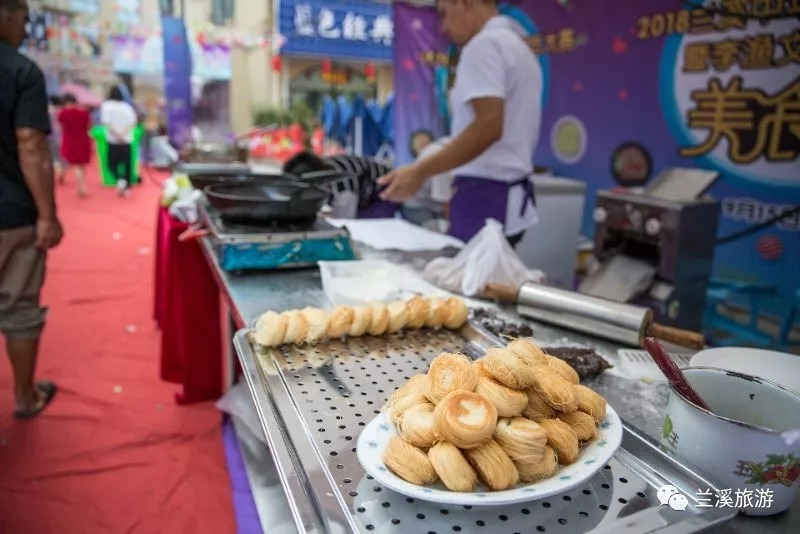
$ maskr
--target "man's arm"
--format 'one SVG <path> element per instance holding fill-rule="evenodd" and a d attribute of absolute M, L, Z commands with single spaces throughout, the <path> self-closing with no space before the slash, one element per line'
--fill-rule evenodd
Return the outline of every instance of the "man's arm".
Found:
<path fill-rule="evenodd" d="M 39 69 L 32 67 L 22 76 L 13 121 L 19 155 L 20 167 L 29 190 L 34 199 L 40 219 L 55 219 L 56 215 L 54 194 L 53 163 L 47 136 L 51 130 L 48 102 L 44 77 Z"/>
<path fill-rule="evenodd" d="M 383 200 L 402 202 L 416 193 L 427 179 L 433 176 L 451 171 L 475 159 L 502 137 L 504 118 L 504 99 L 495 97 L 480 97 L 470 101 L 475 117 L 471 123 L 443 149 L 428 157 L 394 171 L 382 177 L 378 183 L 387 187 L 380 195 Z"/>
<path fill-rule="evenodd" d="M 26 184 L 34 200 L 38 214 L 36 229 L 37 236 L 36 245 L 45 250 L 56 246 L 61 240 L 63 236 L 63 230 L 57 216 L 54 192 L 54 180 L 52 156 L 48 147 L 47 136 L 43 131 L 33 128 L 24 127 L 16 129 L 20 166 Z"/>
<path fill-rule="evenodd" d="M 448 145 L 429 157 L 423 159 L 416 163 L 419 173 L 424 179 L 453 170 L 473 160 L 479 156 L 502 137 L 504 121 L 504 100 L 500 98 L 477 98 L 470 102 L 475 114 L 473 122 L 451 141 Z"/>
<path fill-rule="evenodd" d="M 52 157 L 48 148 L 47 135 L 42 131 L 32 128 L 21 128 L 16 130 L 16 134 L 18 145 L 20 164 L 26 184 L 34 199 L 40 219 L 54 219 L 56 215 L 54 192 L 54 181 Z"/>
<path fill-rule="evenodd" d="M 503 132 L 506 71 L 501 42 L 487 38 L 470 44 L 462 52 L 458 67 L 459 98 L 472 107 L 474 119 L 446 148 L 434 155 L 397 170 L 381 178 L 379 184 L 387 186 L 381 195 L 382 199 L 400 202 L 411 196 L 422 187 L 424 181 L 431 176 L 453 170 L 473 160 L 502 138 Z"/>
<path fill-rule="evenodd" d="M 63 232 L 57 217 L 54 194 L 53 160 L 48 144 L 47 136 L 51 129 L 48 110 L 46 89 L 43 76 L 38 69 L 31 69 L 20 83 L 20 89 L 14 116 L 14 123 L 20 166 L 26 185 L 32 196 L 38 213 L 36 224 L 36 245 L 43 249 L 52 248 L 60 242 Z"/>

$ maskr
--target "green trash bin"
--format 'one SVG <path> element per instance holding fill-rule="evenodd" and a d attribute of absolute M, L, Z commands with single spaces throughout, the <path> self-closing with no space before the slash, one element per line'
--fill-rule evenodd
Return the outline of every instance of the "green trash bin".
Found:
<path fill-rule="evenodd" d="M 116 185 L 116 180 L 110 170 L 108 159 L 108 145 L 106 131 L 106 127 L 101 125 L 96 125 L 91 128 L 90 135 L 94 139 L 101 168 L 101 176 L 103 185 L 112 187 Z M 130 184 L 133 185 L 140 182 L 139 163 L 139 157 L 140 147 L 144 134 L 144 129 L 138 124 L 133 131 L 133 141 L 131 147 L 131 172 L 132 174 Z"/>

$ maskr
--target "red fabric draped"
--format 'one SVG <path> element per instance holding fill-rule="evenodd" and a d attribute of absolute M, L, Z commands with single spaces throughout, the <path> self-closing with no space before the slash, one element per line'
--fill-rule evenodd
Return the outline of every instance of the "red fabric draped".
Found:
<path fill-rule="evenodd" d="M 158 212 L 154 317 L 162 332 L 161 351 L 161 379 L 182 385 L 182 391 L 175 395 L 179 405 L 216 399 L 222 394 L 222 352 L 218 286 L 197 241 L 179 242 L 178 237 L 189 226 L 171 217 L 166 208 L 161 207 Z"/>

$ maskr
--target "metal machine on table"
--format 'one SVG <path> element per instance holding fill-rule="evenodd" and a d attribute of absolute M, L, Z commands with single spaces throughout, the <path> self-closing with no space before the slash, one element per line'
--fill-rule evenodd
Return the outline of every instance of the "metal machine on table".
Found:
<path fill-rule="evenodd" d="M 197 202 L 198 222 L 180 237 L 184 240 L 204 236 L 210 236 L 215 249 L 220 267 L 227 271 L 260 270 L 314 266 L 320 261 L 350 260 L 356 257 L 348 231 L 333 226 L 317 217 L 328 195 L 326 185 L 347 176 L 332 171 L 296 176 L 280 172 L 256 172 L 249 166 L 242 163 L 182 163 L 177 170 L 187 176 L 193 186 L 204 192 Z"/>
<path fill-rule="evenodd" d="M 200 218 L 215 246 L 220 266 L 225 271 L 258 270 L 313 266 L 319 261 L 330 261 L 355 259 L 355 253 L 348 231 L 342 228 L 337 228 L 320 219 L 303 223 L 282 223 L 260 224 L 233 222 L 224 218 L 205 198 L 198 202 L 198 211 Z"/>
<path fill-rule="evenodd" d="M 602 266 L 582 282 L 580 292 L 621 302 L 629 302 L 651 308 L 658 323 L 690 330 L 701 330 L 707 287 L 711 273 L 720 207 L 719 203 L 703 195 L 719 176 L 716 172 L 693 169 L 667 169 L 643 193 L 598 191 L 595 212 L 595 256 Z"/>

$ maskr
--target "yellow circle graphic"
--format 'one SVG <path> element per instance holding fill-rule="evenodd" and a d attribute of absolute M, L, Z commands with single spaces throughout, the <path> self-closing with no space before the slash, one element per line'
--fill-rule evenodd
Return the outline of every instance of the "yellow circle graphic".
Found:
<path fill-rule="evenodd" d="M 561 118 L 555 123 L 551 132 L 551 147 L 555 156 L 564 162 L 569 163 L 574 163 L 581 159 L 586 152 L 587 144 L 586 130 L 580 120 L 572 116 L 566 116 Z"/>

